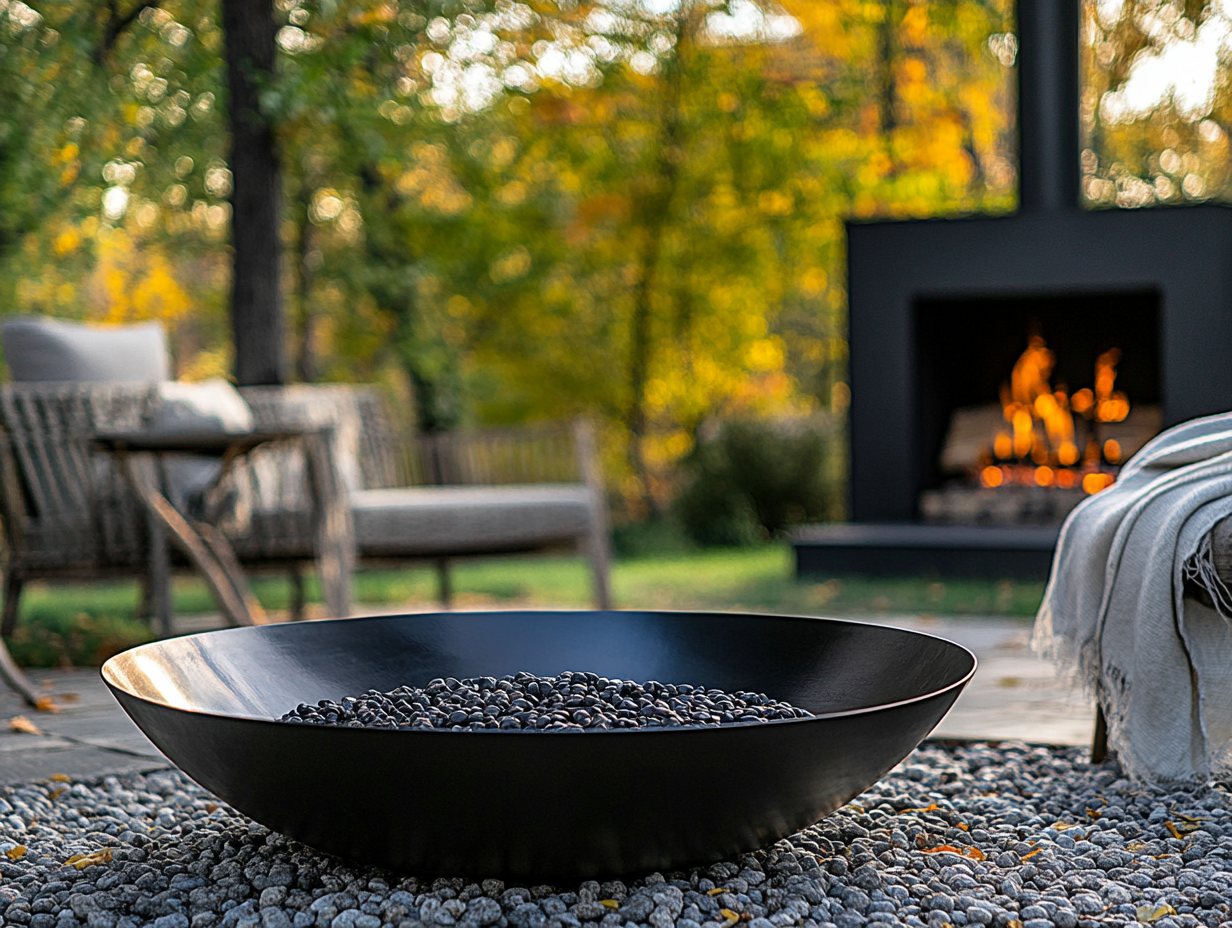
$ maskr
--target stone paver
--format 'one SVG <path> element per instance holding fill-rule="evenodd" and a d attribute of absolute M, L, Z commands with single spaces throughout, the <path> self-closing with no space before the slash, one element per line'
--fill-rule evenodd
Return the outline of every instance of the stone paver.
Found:
<path fill-rule="evenodd" d="M 933 738 L 1019 740 L 1034 743 L 1083 746 L 1091 744 L 1096 709 L 1091 697 L 1058 680 L 1053 664 L 1034 655 L 1030 649 L 1031 621 L 1022 619 L 961 617 L 957 618 L 911 618 L 869 620 L 920 631 L 952 640 L 974 651 L 979 662 L 977 673 L 956 704 L 934 732 Z"/>
<path fill-rule="evenodd" d="M 903 617 L 862 619 L 912 629 L 951 639 L 973 650 L 981 664 L 976 676 L 932 737 L 940 738 L 1011 740 L 1064 745 L 1088 745 L 1095 713 L 1091 701 L 1056 681 L 1052 666 L 1029 651 L 1030 621 L 1012 619 Z M 152 770 L 169 764 L 120 709 L 95 668 L 31 672 L 32 679 L 54 698 L 60 713 L 32 712 L 13 694 L 0 686 L 0 786 L 63 774 L 76 778 Z M 190 617 L 177 624 L 180 631 L 205 630 L 218 622 L 214 617 Z M 17 716 L 25 716 L 46 734 L 35 735 L 13 730 L 8 721 Z"/>
<path fill-rule="evenodd" d="M 94 668 L 33 672 L 30 677 L 51 697 L 60 711 L 56 713 L 32 711 L 18 697 L 0 685 L 0 784 L 10 784 L 63 774 L 74 778 L 145 771 L 167 766 L 168 762 L 121 710 Z M 19 716 L 26 718 L 46 734 L 38 735 L 15 730 L 9 721 Z"/>

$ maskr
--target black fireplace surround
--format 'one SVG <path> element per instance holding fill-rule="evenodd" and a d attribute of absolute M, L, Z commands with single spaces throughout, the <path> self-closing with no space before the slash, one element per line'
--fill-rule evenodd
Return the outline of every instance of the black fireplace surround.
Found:
<path fill-rule="evenodd" d="M 1166 425 L 1232 408 L 1232 212 L 1219 206 L 1131 211 L 1074 212 L 942 222 L 850 226 L 851 518 L 857 522 L 911 521 L 916 518 L 919 492 L 934 481 L 938 423 L 923 421 L 914 314 L 921 301 L 1063 298 L 1082 314 L 1082 295 L 1092 295 L 1090 313 L 1115 294 L 1158 293 L 1158 384 L 1149 393 L 1157 392 Z M 1154 398 L 1123 384 L 1132 399 L 1146 401 Z M 1133 360 L 1132 350 L 1123 347 L 1126 364 Z M 995 402 L 995 389 L 979 401 Z M 1058 353 L 1061 363 L 1076 358 Z M 1028 334 L 1023 326 L 1020 351 Z"/>
<path fill-rule="evenodd" d="M 1165 427 L 1190 418 L 1232 409 L 1232 210 L 1215 205 L 1127 210 L 1085 210 L 1080 200 L 1078 36 L 1079 0 L 1019 0 L 1020 211 L 1011 216 L 939 220 L 848 223 L 850 386 L 850 525 L 802 533 L 796 546 L 800 572 L 981 572 L 978 537 L 988 537 L 997 571 L 1012 561 L 1015 550 L 1036 552 L 1019 575 L 1045 574 L 1056 532 L 955 528 L 948 538 L 966 540 L 942 558 L 927 555 L 948 548 L 943 527 L 917 524 L 920 490 L 938 484 L 937 457 L 949 411 L 960 404 L 997 401 L 995 386 L 976 396 L 975 381 L 1008 378 L 1004 341 L 1017 331 L 1017 352 L 1026 347 L 1028 319 L 1044 316 L 1052 330 L 1066 329 L 1080 343 L 1069 353 L 1058 352 L 1058 364 L 1093 366 L 1097 338 L 1089 337 L 1097 319 L 1113 319 L 1124 356 L 1119 382 L 1133 401 L 1159 403 Z M 942 346 L 921 322 L 936 312 L 962 315 L 974 305 L 982 311 L 966 313 L 967 330 L 951 332 L 955 345 Z M 937 351 L 966 363 L 950 380 L 937 387 Z"/>

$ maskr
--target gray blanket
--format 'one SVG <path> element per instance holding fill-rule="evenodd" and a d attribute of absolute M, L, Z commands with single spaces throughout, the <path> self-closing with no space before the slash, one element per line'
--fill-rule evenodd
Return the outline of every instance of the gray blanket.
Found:
<path fill-rule="evenodd" d="M 1152 781 L 1189 780 L 1232 772 L 1232 624 L 1214 609 L 1186 593 L 1186 577 L 1218 586 L 1218 579 L 1199 562 L 1210 556 L 1209 533 L 1215 524 L 1232 513 L 1232 413 L 1184 423 L 1157 436 L 1126 464 L 1113 487 L 1085 501 L 1073 511 L 1062 528 L 1051 576 L 1035 625 L 1035 650 L 1057 661 L 1063 671 L 1094 692 L 1104 709 L 1109 728 L 1109 745 L 1131 777 Z"/>

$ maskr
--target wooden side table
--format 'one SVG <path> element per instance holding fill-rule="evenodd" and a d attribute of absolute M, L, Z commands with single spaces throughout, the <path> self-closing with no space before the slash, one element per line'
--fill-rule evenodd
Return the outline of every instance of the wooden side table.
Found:
<path fill-rule="evenodd" d="M 93 444 L 116 455 L 126 477 L 151 519 L 151 572 L 156 609 L 164 635 L 170 632 L 169 563 L 163 533 L 175 542 L 202 575 L 226 620 L 234 626 L 266 624 L 266 614 L 252 593 L 235 553 L 222 531 L 208 522 L 198 521 L 176 507 L 167 496 L 158 465 L 163 455 L 182 453 L 218 457 L 223 465 L 213 485 L 220 481 L 237 458 L 266 443 L 299 439 L 305 446 L 310 487 L 306 488 L 316 515 L 316 555 L 330 612 L 344 618 L 350 611 L 350 583 L 354 560 L 348 504 L 335 475 L 330 447 L 332 429 L 302 429 L 261 432 L 228 433 L 216 430 L 195 432 L 177 429 L 173 431 L 147 430 L 96 434 Z"/>

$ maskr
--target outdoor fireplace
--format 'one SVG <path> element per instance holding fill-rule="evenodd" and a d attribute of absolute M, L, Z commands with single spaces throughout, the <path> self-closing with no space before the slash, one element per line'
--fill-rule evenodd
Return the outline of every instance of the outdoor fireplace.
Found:
<path fill-rule="evenodd" d="M 1035 576 L 1047 573 L 1061 511 L 1013 521 L 981 516 L 977 506 L 964 519 L 937 507 L 936 496 L 955 475 L 945 473 L 946 436 L 958 410 L 998 403 L 1000 390 L 1033 337 L 1041 337 L 1056 359 L 1051 382 L 1093 389 L 1095 363 L 1106 351 L 1118 349 L 1116 389 L 1125 394 L 1132 410 L 1154 407 L 1154 425 L 1138 416 L 1138 436 L 1195 417 L 1232 409 L 1232 210 L 1211 204 L 1177 208 L 1084 210 L 1080 200 L 1078 0 L 1022 0 L 1018 6 L 1019 61 L 1020 207 L 1015 216 L 848 224 L 850 387 L 850 524 L 805 530 L 796 541 L 799 571 L 890 573 L 929 571 Z M 927 524 L 929 514 L 948 525 Z"/>
<path fill-rule="evenodd" d="M 1160 430 L 1162 421 L 1159 387 L 1159 292 L 1150 290 L 1031 298 L 976 297 L 957 300 L 917 300 L 913 313 L 920 483 L 919 511 L 923 521 L 939 524 L 1056 525 L 1086 495 L 1103 490 L 1114 481 L 1120 464 Z"/>

